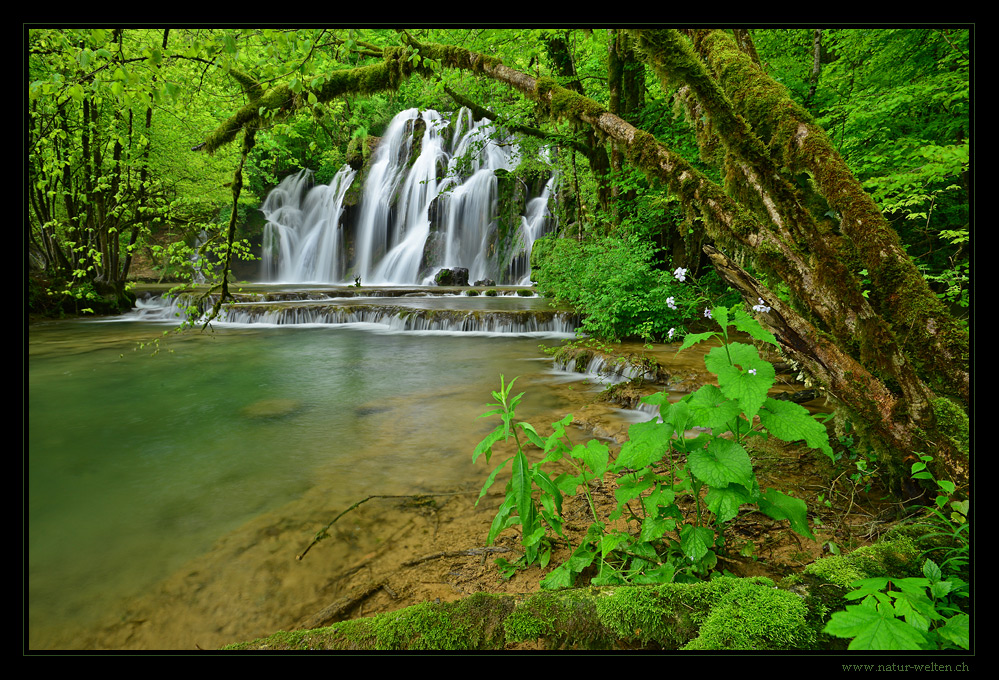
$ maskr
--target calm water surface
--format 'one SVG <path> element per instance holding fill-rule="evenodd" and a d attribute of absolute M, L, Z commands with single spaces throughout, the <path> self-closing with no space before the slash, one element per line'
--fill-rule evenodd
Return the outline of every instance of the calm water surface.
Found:
<path fill-rule="evenodd" d="M 135 322 L 72 322 L 33 325 L 29 330 L 28 399 L 28 549 L 29 646 L 43 647 L 47 629 L 86 625 L 210 547 L 221 535 L 321 484 L 348 503 L 374 493 L 410 493 L 480 483 L 487 471 L 471 464 L 471 448 L 495 423 L 475 418 L 487 409 L 502 374 L 521 377 L 517 387 L 529 393 L 517 415 L 524 417 L 560 406 L 539 338 L 483 337 L 381 333 L 369 328 L 218 328 L 212 333 L 163 334 L 164 325 Z M 159 338 L 159 350 L 153 345 L 137 346 Z"/>

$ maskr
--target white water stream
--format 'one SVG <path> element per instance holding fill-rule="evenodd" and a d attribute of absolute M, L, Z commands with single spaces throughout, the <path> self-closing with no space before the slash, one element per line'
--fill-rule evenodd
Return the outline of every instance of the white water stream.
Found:
<path fill-rule="evenodd" d="M 499 243 L 502 230 L 498 224 L 497 171 L 514 171 L 520 160 L 520 149 L 514 140 L 502 137 L 488 120 L 474 121 L 466 108 L 452 120 L 433 110 L 422 111 L 408 108 L 394 117 L 373 154 L 352 224 L 346 224 L 344 200 L 358 174 L 345 165 L 328 185 L 311 186 L 312 172 L 304 171 L 284 179 L 267 198 L 261 209 L 266 217 L 263 281 L 285 283 L 353 283 L 357 278 L 365 285 L 430 284 L 439 269 L 461 267 L 469 270 L 469 281 L 484 280 L 523 285 L 530 285 L 528 259 L 532 243 L 552 226 L 547 204 L 555 183 L 554 173 L 539 196 L 529 197 L 518 224 L 513 225 L 505 243 Z M 418 141 L 414 132 L 423 129 Z"/>

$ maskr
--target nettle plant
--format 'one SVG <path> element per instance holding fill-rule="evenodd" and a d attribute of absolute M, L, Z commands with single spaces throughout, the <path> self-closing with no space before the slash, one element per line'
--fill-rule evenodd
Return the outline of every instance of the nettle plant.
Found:
<path fill-rule="evenodd" d="M 584 491 L 593 518 L 586 535 L 568 560 L 551 571 L 540 583 L 546 589 L 570 588 L 584 570 L 596 571 L 592 584 L 653 583 L 694 580 L 709 574 L 716 565 L 718 552 L 725 549 L 725 528 L 745 506 L 753 506 L 771 518 L 789 521 L 792 530 L 811 539 L 804 502 L 773 489 L 761 489 L 745 444 L 748 438 L 773 436 L 786 441 L 801 441 L 833 458 L 825 427 L 798 404 L 768 397 L 776 375 L 772 365 L 760 357 L 756 346 L 731 340 L 730 326 L 759 341 L 777 345 L 775 338 L 746 311 L 718 306 L 708 312 L 721 330 L 685 336 L 679 352 L 712 338 L 722 341 L 705 356 L 705 366 L 717 376 L 718 386 L 709 384 L 673 403 L 665 391 L 642 399 L 659 407 L 659 415 L 651 421 L 634 424 L 614 461 L 606 444 L 596 440 L 574 445 L 564 436 L 572 414 L 553 424 L 553 434 L 543 439 L 529 423 L 515 421 L 515 407 L 524 393 L 510 397 L 512 382 L 493 394 L 496 408 L 482 416 L 499 415 L 503 421 L 474 449 L 473 462 L 483 453 L 488 461 L 494 444 L 513 438 L 517 451 L 493 470 L 480 492 L 482 498 L 508 463 L 514 464 L 505 499 L 492 523 L 488 543 L 508 528 L 521 524 L 522 557 L 515 562 L 497 561 L 508 576 L 519 566 L 548 565 L 554 540 L 564 539 L 561 512 L 563 497 Z M 591 492 L 591 483 L 616 478 L 615 509 L 605 517 L 599 516 Z M 543 458 L 533 465 L 528 462 L 520 435 L 543 451 Z M 553 478 L 545 468 L 561 460 L 571 469 Z M 621 529 L 621 518 L 638 525 L 637 532 Z"/>

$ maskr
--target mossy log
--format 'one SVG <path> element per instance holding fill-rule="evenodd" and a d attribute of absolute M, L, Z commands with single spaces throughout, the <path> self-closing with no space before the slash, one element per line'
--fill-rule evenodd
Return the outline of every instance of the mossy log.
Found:
<path fill-rule="evenodd" d="M 901 534 L 845 555 L 822 559 L 800 574 L 776 583 L 764 577 L 743 578 L 721 577 L 702 583 L 593 587 L 524 595 L 497 595 L 480 593 L 452 602 L 426 602 L 397 611 L 338 623 L 322 628 L 277 633 L 254 641 L 226 646 L 227 650 L 433 650 L 455 651 L 533 648 L 588 650 L 639 649 L 664 650 L 808 650 L 842 648 L 845 641 L 827 638 L 821 630 L 832 611 L 843 607 L 842 597 L 851 581 L 876 576 L 910 576 L 918 573 L 918 549 L 912 540 Z"/>

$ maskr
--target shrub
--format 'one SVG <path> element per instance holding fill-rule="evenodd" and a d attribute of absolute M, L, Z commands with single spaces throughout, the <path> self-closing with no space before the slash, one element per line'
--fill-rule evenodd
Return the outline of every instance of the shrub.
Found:
<path fill-rule="evenodd" d="M 629 338 L 641 338 L 647 340 L 665 340 L 671 338 L 670 329 L 683 333 L 682 319 L 690 318 L 699 303 L 698 291 L 671 272 L 658 269 L 653 265 L 656 250 L 653 244 L 632 235 L 585 242 L 570 239 L 540 239 L 547 242 L 539 247 L 532 264 L 540 295 L 574 306 L 583 316 L 582 331 L 590 335 L 613 341 Z"/>

